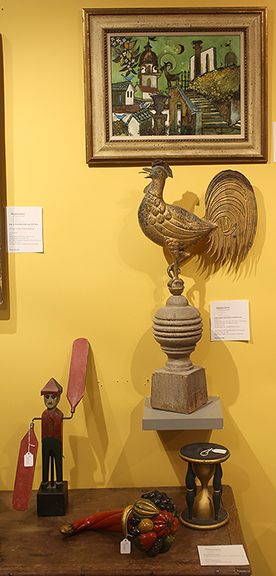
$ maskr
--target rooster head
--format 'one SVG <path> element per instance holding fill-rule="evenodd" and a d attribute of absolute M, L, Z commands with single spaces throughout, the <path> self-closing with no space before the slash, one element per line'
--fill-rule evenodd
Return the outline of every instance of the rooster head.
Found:
<path fill-rule="evenodd" d="M 173 177 L 173 174 L 171 168 L 164 161 L 160 160 L 153 160 L 151 168 L 145 167 L 143 168 L 141 173 L 148 174 L 144 177 L 149 178 L 153 178 L 157 176 L 160 172 L 165 174 L 165 178 L 169 177 Z"/>

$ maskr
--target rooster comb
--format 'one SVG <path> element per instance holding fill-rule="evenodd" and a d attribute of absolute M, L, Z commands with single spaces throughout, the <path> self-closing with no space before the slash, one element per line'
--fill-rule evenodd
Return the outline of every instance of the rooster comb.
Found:
<path fill-rule="evenodd" d="M 156 166 L 160 166 L 164 168 L 166 172 L 167 176 L 172 177 L 173 177 L 173 174 L 171 169 L 168 164 L 163 161 L 164 160 L 154 159 L 152 162 L 152 168 L 154 168 Z"/>

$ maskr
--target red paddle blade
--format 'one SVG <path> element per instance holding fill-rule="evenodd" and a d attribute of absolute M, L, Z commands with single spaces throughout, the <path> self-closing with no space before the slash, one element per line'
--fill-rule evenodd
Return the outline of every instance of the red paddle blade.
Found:
<path fill-rule="evenodd" d="M 79 338 L 74 341 L 72 351 L 71 362 L 69 376 L 67 392 L 67 398 L 71 406 L 71 412 L 74 412 L 77 405 L 82 398 L 84 394 L 86 374 L 88 353 L 89 347 L 89 343 L 87 339 L 83 338 Z"/>
<path fill-rule="evenodd" d="M 14 509 L 22 511 L 27 509 L 29 505 L 32 487 L 36 458 L 38 447 L 38 442 L 33 429 L 31 427 L 22 440 L 20 446 L 17 468 L 12 503 Z"/>

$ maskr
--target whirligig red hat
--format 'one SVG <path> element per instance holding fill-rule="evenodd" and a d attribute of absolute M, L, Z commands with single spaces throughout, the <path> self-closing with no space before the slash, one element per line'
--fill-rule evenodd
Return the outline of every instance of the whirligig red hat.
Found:
<path fill-rule="evenodd" d="M 51 378 L 43 388 L 41 391 L 41 395 L 50 394 L 55 394 L 59 396 L 62 393 L 63 389 L 61 385 L 53 378 Z"/>

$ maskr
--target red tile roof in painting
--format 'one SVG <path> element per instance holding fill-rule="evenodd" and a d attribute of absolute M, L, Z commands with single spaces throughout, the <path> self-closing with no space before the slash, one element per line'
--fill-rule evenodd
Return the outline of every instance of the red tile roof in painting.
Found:
<path fill-rule="evenodd" d="M 139 85 L 139 89 L 140 88 L 142 92 L 151 93 L 157 93 L 159 92 L 158 89 L 155 88 L 150 86 Z"/>

